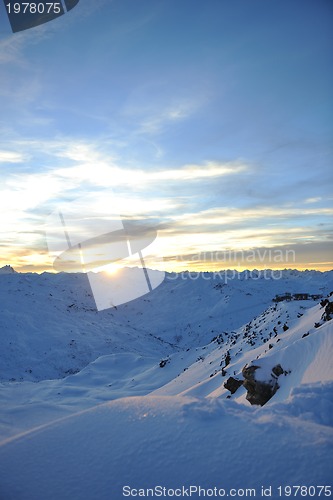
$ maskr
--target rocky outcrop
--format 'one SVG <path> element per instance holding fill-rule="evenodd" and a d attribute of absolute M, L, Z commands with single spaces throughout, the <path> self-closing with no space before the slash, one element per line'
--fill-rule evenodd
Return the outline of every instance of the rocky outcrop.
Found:
<path fill-rule="evenodd" d="M 238 379 L 231 376 L 231 377 L 227 378 L 229 379 L 224 383 L 224 387 L 228 390 L 229 390 L 231 394 L 234 394 L 238 389 L 242 384 L 243 386 L 243 381 Z"/>
<path fill-rule="evenodd" d="M 168 359 L 162 359 L 159 364 L 160 369 L 161 368 L 165 367 L 169 362 L 170 364 L 170 358 L 166 358 Z"/>
<path fill-rule="evenodd" d="M 325 309 L 324 312 L 322 316 L 322 320 L 325 322 L 326 321 L 330 321 L 333 317 L 333 302 L 327 301 L 325 305 Z"/>
<path fill-rule="evenodd" d="M 224 366 L 222 367 L 221 372 L 223 377 L 227 374 L 226 369 L 226 367 L 230 364 L 231 358 L 229 350 L 228 350 L 224 358 Z M 222 360 L 221 365 L 223 362 Z"/>
<path fill-rule="evenodd" d="M 246 399 L 253 405 L 258 405 L 262 406 L 269 401 L 279 388 L 278 382 L 277 381 L 279 376 L 286 375 L 291 372 L 285 371 L 279 363 L 272 368 L 270 379 L 267 381 L 257 380 L 255 376 L 256 370 L 260 369 L 261 367 L 257 365 L 247 365 L 243 368 L 242 373 L 245 380 L 238 379 L 234 377 L 230 376 L 227 381 L 222 385 L 233 394 L 237 391 L 239 387 L 243 385 L 247 391 Z"/>
<path fill-rule="evenodd" d="M 260 381 L 255 378 L 255 374 L 256 370 L 260 369 L 260 366 L 255 365 L 245 366 L 242 371 L 244 378 L 243 384 L 247 391 L 246 399 L 253 405 L 258 405 L 262 406 L 268 402 L 276 392 L 278 390 L 279 386 L 277 381 L 279 376 L 288 373 L 283 370 L 280 363 L 272 368 L 271 377 L 269 381 Z"/>

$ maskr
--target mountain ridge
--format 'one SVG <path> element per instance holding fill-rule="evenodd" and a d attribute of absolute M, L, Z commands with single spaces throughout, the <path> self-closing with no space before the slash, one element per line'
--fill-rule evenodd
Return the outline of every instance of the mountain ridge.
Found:
<path fill-rule="evenodd" d="M 147 341 L 145 348 L 147 355 L 156 353 L 162 357 L 175 351 L 208 344 L 212 338 L 226 331 L 231 332 L 248 322 L 271 305 L 276 294 L 290 290 L 294 292 L 309 292 L 327 295 L 333 288 L 333 272 L 320 274 L 316 272 L 297 274 L 286 272 L 281 280 L 254 279 L 240 280 L 236 278 L 225 283 L 223 277 L 214 275 L 213 279 L 201 276 L 192 281 L 189 276 L 177 275 L 175 279 L 167 275 L 163 283 L 149 294 L 121 306 L 97 312 L 87 276 L 83 274 L 2 274 L 0 281 L 0 312 L 3 343 L 2 362 L 0 369 L 0 380 L 41 380 L 47 378 L 60 378 L 80 370 L 99 356 L 123 351 L 142 352 L 142 335 Z M 131 270 L 127 270 L 119 275 L 122 281 L 130 279 Z M 14 349 L 14 345 L 20 345 L 19 353 Z"/>

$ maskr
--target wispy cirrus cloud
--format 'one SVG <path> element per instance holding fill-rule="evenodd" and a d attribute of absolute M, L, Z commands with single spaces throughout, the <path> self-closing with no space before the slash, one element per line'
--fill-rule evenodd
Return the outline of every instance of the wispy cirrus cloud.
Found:
<path fill-rule="evenodd" d="M 161 134 L 171 127 L 190 119 L 207 105 L 213 97 L 212 90 L 204 78 L 198 78 L 194 81 L 180 71 L 174 77 L 174 81 L 168 82 L 164 79 L 156 79 L 138 85 L 132 89 L 122 107 L 120 114 L 124 120 L 130 120 L 132 131 L 136 135 L 148 137 Z"/>
<path fill-rule="evenodd" d="M 32 45 L 36 45 L 50 36 L 51 36 L 52 31 L 48 25 L 41 25 L 31 30 L 26 30 L 13 34 L 10 30 L 8 20 L 8 35 L 4 36 L 0 41 L 0 65 L 6 65 L 17 66 L 23 68 L 28 68 L 31 64 L 25 54 Z"/>
<path fill-rule="evenodd" d="M 27 156 L 21 153 L 16 152 L 12 151 L 0 150 L 0 163 L 6 163 L 10 164 L 15 163 L 20 163 L 24 162 L 27 158 Z"/>
<path fill-rule="evenodd" d="M 180 102 L 160 110 L 155 111 L 140 120 L 138 126 L 136 133 L 141 135 L 156 135 L 162 133 L 165 127 L 171 126 L 177 122 L 188 119 L 199 107 L 197 102 L 181 101 Z"/>
<path fill-rule="evenodd" d="M 265 221 L 266 225 L 270 221 L 274 221 L 275 224 L 280 222 L 301 219 L 315 217 L 330 220 L 333 215 L 333 208 L 325 207 L 310 208 L 306 207 L 276 206 L 270 206 L 260 205 L 260 206 L 248 208 L 244 207 L 240 208 L 232 207 L 222 207 L 201 211 L 194 213 L 187 213 L 174 216 L 174 221 L 177 226 L 202 226 L 206 225 L 222 227 L 233 224 L 248 225 L 255 221 Z"/>

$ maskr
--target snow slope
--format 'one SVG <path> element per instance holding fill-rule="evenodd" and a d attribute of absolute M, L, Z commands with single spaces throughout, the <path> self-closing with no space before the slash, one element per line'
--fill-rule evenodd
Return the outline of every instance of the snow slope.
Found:
<path fill-rule="evenodd" d="M 333 272 L 322 273 L 314 271 L 302 272 L 287 270 L 282 272 L 281 279 L 276 279 L 269 273 L 213 273 L 168 275 L 163 284 L 147 295 L 120 307 L 97 312 L 87 277 L 82 274 L 25 274 L 17 273 L 0 275 L 0 327 L 2 342 L 0 381 L 12 381 L 56 379 L 78 372 L 99 356 L 121 352 L 130 352 L 161 357 L 181 349 L 207 345 L 217 335 L 237 329 L 271 306 L 274 295 L 288 291 L 326 294 L 333 289 Z M 121 275 L 122 281 L 130 278 L 131 268 Z"/>
<path fill-rule="evenodd" d="M 164 386 L 156 390 L 153 394 L 160 395 L 186 395 L 206 397 L 228 397 L 244 403 L 245 390 L 241 388 L 234 396 L 230 396 L 230 392 L 224 388 L 223 384 L 231 375 L 242 379 L 242 370 L 245 365 L 254 362 L 259 368 L 256 373 L 259 380 L 269 380 L 272 368 L 278 364 L 292 373 L 279 379 L 280 391 L 274 396 L 275 400 L 287 398 L 293 388 L 303 383 L 333 380 L 333 365 L 330 358 L 333 352 L 333 321 L 325 322 L 316 329 L 315 324 L 320 322 L 324 308 L 319 304 L 308 309 L 309 301 L 297 301 L 288 303 L 281 303 L 270 307 L 260 315 L 236 331 L 216 339 L 208 345 L 197 351 L 198 357 L 197 361 Z M 225 359 L 228 352 L 230 359 L 229 364 L 225 367 Z M 172 355 L 170 362 L 170 366 L 174 359 L 178 359 L 180 355 Z M 284 325 L 289 326 L 288 330 L 284 331 Z M 240 399 L 239 393 L 244 394 Z"/>
<path fill-rule="evenodd" d="M 279 497 L 279 486 L 297 485 L 312 486 L 329 485 L 332 476 L 333 422 L 332 320 L 325 312 L 329 306 L 309 300 L 273 303 L 272 299 L 278 292 L 305 292 L 326 294 L 332 290 L 332 273 L 285 271 L 281 280 L 247 279 L 246 275 L 224 283 L 220 280 L 203 278 L 194 280 L 171 276 L 149 295 L 118 308 L 96 313 L 83 275 L 2 275 L 0 280 L 2 349 L 0 353 L 2 380 L 0 387 L 0 500 L 33 500 L 46 499 L 83 500 L 124 498 L 122 487 L 141 488 L 167 487 L 175 495 L 174 488 L 190 488 L 192 498 L 202 497 L 194 487 L 225 489 L 225 496 L 243 497 L 247 488 L 254 488 L 257 496 L 261 496 L 261 488 L 272 486 L 271 498 L 286 498 L 284 490 Z M 255 372 L 256 380 L 271 381 L 273 366 L 281 365 L 285 373 L 278 378 L 279 389 L 264 407 L 250 406 L 243 385 L 232 395 L 223 385 L 230 376 L 241 379 L 244 365 L 258 367 Z M 319 490 L 308 489 L 310 496 L 318 497 Z"/>
<path fill-rule="evenodd" d="M 317 423 L 304 421 L 286 408 L 277 414 L 270 409 L 262 411 L 241 408 L 236 403 L 213 400 L 201 400 L 185 397 L 142 397 L 117 400 L 35 430 L 5 443 L 0 448 L 0 497 L 9 500 L 57 500 L 62 499 L 97 500 L 121 500 L 124 486 L 139 489 L 161 486 L 170 490 L 193 486 L 210 489 L 217 488 L 221 490 L 255 488 L 258 497 L 262 486 L 272 486 L 274 494 L 271 498 L 277 498 L 277 487 L 294 484 L 313 486 L 329 484 L 332 474 L 331 456 L 333 441 L 333 430 Z M 191 498 L 200 498 L 194 492 Z"/>

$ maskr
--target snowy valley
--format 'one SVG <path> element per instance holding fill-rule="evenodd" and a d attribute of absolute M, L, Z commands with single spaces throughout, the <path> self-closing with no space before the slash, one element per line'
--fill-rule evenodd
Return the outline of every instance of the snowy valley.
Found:
<path fill-rule="evenodd" d="M 262 272 L 179 274 L 167 274 L 163 283 L 149 294 L 121 306 L 97 312 L 86 274 L 20 274 L 7 267 L 0 272 L 0 324 L 1 336 L 0 389 L 0 498 L 4 500 L 69 499 L 73 500 L 108 499 L 119 500 L 127 496 L 156 497 L 248 496 L 282 498 L 290 496 L 288 487 L 303 486 L 296 494 L 310 497 L 329 496 L 332 471 L 333 433 L 332 427 L 333 353 L 333 272 L 283 270 L 279 277 Z M 131 282 L 131 269 L 125 269 L 111 279 Z"/>

